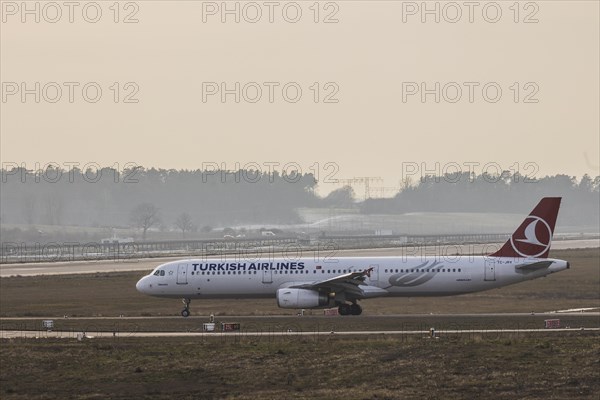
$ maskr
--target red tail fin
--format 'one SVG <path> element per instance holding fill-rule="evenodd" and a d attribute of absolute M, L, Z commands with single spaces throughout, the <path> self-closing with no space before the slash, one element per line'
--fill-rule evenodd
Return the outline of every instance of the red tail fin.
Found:
<path fill-rule="evenodd" d="M 547 258 L 550 248 L 553 233 L 561 201 L 561 197 L 546 197 L 541 200 L 529 215 L 512 235 L 510 239 L 504 244 L 500 250 L 490 255 L 497 257 L 524 257 Z"/>

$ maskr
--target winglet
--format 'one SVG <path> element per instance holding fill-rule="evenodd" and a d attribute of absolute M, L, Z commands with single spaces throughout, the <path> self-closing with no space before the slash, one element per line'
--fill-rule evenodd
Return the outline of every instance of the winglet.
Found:
<path fill-rule="evenodd" d="M 515 257 L 538 258 L 547 258 L 550 248 L 555 225 L 561 201 L 561 197 L 544 197 L 538 204 L 512 235 L 499 251 L 495 252 L 490 256 L 499 257 Z"/>

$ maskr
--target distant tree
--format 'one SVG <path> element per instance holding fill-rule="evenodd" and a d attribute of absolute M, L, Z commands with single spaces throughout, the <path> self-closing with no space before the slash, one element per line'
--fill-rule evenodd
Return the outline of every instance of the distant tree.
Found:
<path fill-rule="evenodd" d="M 587 174 L 585 174 L 579 183 L 578 187 L 580 191 L 587 192 L 592 192 L 593 190 L 593 183 L 594 183 L 590 176 Z"/>
<path fill-rule="evenodd" d="M 202 233 L 209 233 L 213 230 L 212 226 L 206 225 L 202 227 L 201 230 Z"/>
<path fill-rule="evenodd" d="M 36 204 L 36 200 L 35 196 L 31 195 L 25 195 L 22 199 L 21 205 L 23 214 L 28 225 L 32 225 L 34 223 L 35 215 Z"/>
<path fill-rule="evenodd" d="M 148 229 L 160 222 L 159 210 L 154 204 L 148 203 L 141 203 L 134 208 L 131 213 L 131 221 L 133 225 L 143 231 L 143 239 L 146 240 L 146 234 Z"/>
<path fill-rule="evenodd" d="M 64 198 L 56 192 L 51 192 L 46 195 L 44 199 L 44 220 L 46 224 L 51 225 L 60 225 L 61 223 L 64 210 Z"/>
<path fill-rule="evenodd" d="M 596 193 L 600 192 L 600 176 L 596 176 L 594 180 L 592 182 L 592 193 Z"/>
<path fill-rule="evenodd" d="M 352 207 L 354 204 L 355 195 L 354 191 L 351 186 L 345 186 L 331 192 L 324 200 L 325 204 L 329 206 L 340 207 Z"/>
<path fill-rule="evenodd" d="M 185 237 L 185 233 L 191 231 L 194 227 L 191 216 L 186 212 L 182 212 L 177 218 L 174 223 L 175 227 L 182 231 L 182 237 Z"/>

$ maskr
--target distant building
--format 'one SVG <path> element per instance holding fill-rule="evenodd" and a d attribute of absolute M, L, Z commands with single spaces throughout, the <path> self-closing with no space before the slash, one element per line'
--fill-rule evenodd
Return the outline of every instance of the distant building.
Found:
<path fill-rule="evenodd" d="M 131 243 L 135 242 L 134 238 L 129 237 L 127 238 L 120 238 L 115 235 L 112 236 L 114 237 L 109 238 L 101 239 L 101 244 L 116 244 Z"/>

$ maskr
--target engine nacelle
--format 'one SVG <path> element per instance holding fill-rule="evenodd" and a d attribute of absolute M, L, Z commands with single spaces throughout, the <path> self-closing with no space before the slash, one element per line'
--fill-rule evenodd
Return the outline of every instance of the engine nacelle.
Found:
<path fill-rule="evenodd" d="M 293 309 L 308 308 L 315 308 L 327 306 L 329 305 L 329 299 L 327 295 L 314 290 L 289 288 L 282 289 L 278 289 L 276 295 L 279 308 L 289 308 Z"/>

